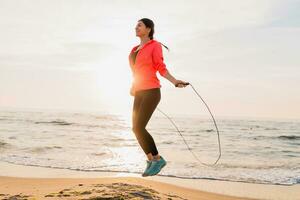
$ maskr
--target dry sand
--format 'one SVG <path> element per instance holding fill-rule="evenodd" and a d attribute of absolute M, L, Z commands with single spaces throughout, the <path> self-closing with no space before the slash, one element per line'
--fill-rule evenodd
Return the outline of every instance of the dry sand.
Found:
<path fill-rule="evenodd" d="M 191 200 L 195 199 L 199 200 L 203 199 L 207 200 L 232 199 L 300 199 L 300 185 L 287 186 L 256 184 L 210 180 L 202 180 L 182 179 L 171 177 L 156 176 L 148 177 L 141 177 L 140 174 L 117 173 L 97 172 L 86 172 L 63 169 L 58 169 L 18 165 L 0 162 L 0 199 L 32 199 L 92 199 L 96 200 L 105 199 L 167 199 L 171 200 L 186 199 Z"/>
<path fill-rule="evenodd" d="M 0 177 L 0 184 L 1 198 L 6 199 L 47 199 L 51 200 L 58 199 L 113 199 L 171 199 L 176 200 L 191 199 L 212 199 L 216 200 L 237 199 L 245 199 L 243 198 L 238 198 L 191 189 L 151 180 L 147 180 L 135 177 L 121 177 L 87 178 L 24 178 L 4 177 Z"/>

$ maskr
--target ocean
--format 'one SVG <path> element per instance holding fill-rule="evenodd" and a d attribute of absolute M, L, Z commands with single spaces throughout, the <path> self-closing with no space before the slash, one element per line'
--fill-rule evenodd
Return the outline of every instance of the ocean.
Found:
<path fill-rule="evenodd" d="M 192 154 L 196 155 L 203 163 L 211 164 L 218 158 L 218 140 L 214 123 L 210 117 L 184 116 L 170 116 L 176 124 L 192 152 L 188 149 L 181 136 L 169 120 L 164 116 L 155 111 L 146 128 L 155 140 L 159 152 L 169 163 L 158 175 L 191 179 L 210 179 L 254 183 L 291 185 L 300 183 L 300 120 L 227 119 L 215 117 L 220 134 L 222 156 L 215 166 L 203 166 Z M 59 168 L 83 171 L 104 171 L 111 172 L 142 173 L 146 166 L 146 157 L 138 143 L 132 130 L 130 115 L 126 116 L 114 114 L 107 114 L 80 112 L 21 111 L 0 111 L 0 161 L 22 165 L 38 166 L 50 168 Z"/>

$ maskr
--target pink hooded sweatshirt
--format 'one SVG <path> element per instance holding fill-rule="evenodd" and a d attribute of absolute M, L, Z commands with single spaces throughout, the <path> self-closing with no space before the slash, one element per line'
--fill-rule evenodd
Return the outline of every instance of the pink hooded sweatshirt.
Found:
<path fill-rule="evenodd" d="M 135 63 L 133 57 L 134 52 L 138 47 L 139 45 L 133 47 L 129 55 L 129 62 L 133 75 L 134 80 L 133 81 L 133 85 L 134 91 L 136 91 L 154 88 L 161 88 L 160 82 L 156 75 L 157 70 L 161 76 L 165 76 L 168 71 L 164 62 L 162 47 L 161 43 L 153 39 L 145 43 L 143 47 L 139 50 L 136 56 Z"/>

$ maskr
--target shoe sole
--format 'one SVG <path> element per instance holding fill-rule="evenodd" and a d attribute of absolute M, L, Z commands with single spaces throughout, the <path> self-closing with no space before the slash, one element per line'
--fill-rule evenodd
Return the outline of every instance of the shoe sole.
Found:
<path fill-rule="evenodd" d="M 141 176 L 143 177 L 150 176 L 148 174 L 143 172 Z"/>
<path fill-rule="evenodd" d="M 149 174 L 145 173 L 143 173 L 142 176 L 143 177 L 149 176 Z"/>
<path fill-rule="evenodd" d="M 150 175 L 144 174 L 142 174 L 142 177 L 146 177 Z"/>

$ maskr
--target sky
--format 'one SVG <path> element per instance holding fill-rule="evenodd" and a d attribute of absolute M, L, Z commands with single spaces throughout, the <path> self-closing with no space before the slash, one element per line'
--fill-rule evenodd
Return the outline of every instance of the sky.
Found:
<path fill-rule="evenodd" d="M 108 1 L 100 0 L 0 0 L 0 110 L 11 109 L 81 111 L 131 115 L 133 102 L 133 97 L 129 94 L 132 78 L 128 57 L 130 50 L 141 42 L 134 29 L 139 19 L 146 17 L 152 19 L 155 24 L 154 38 L 169 47 L 170 51 L 163 48 L 164 60 L 169 71 L 175 78 L 191 83 L 205 101 L 216 118 L 229 117 L 245 118 L 300 119 L 300 61 L 299 57 L 300 47 L 300 0 L 229 0 L 225 1 L 183 0 L 148 1 L 136 0 L 124 1 L 112 0 Z M 162 97 L 158 108 L 171 115 L 210 115 L 206 107 L 190 86 L 183 88 L 175 88 L 172 83 L 157 73 L 162 85 L 161 92 Z"/>

